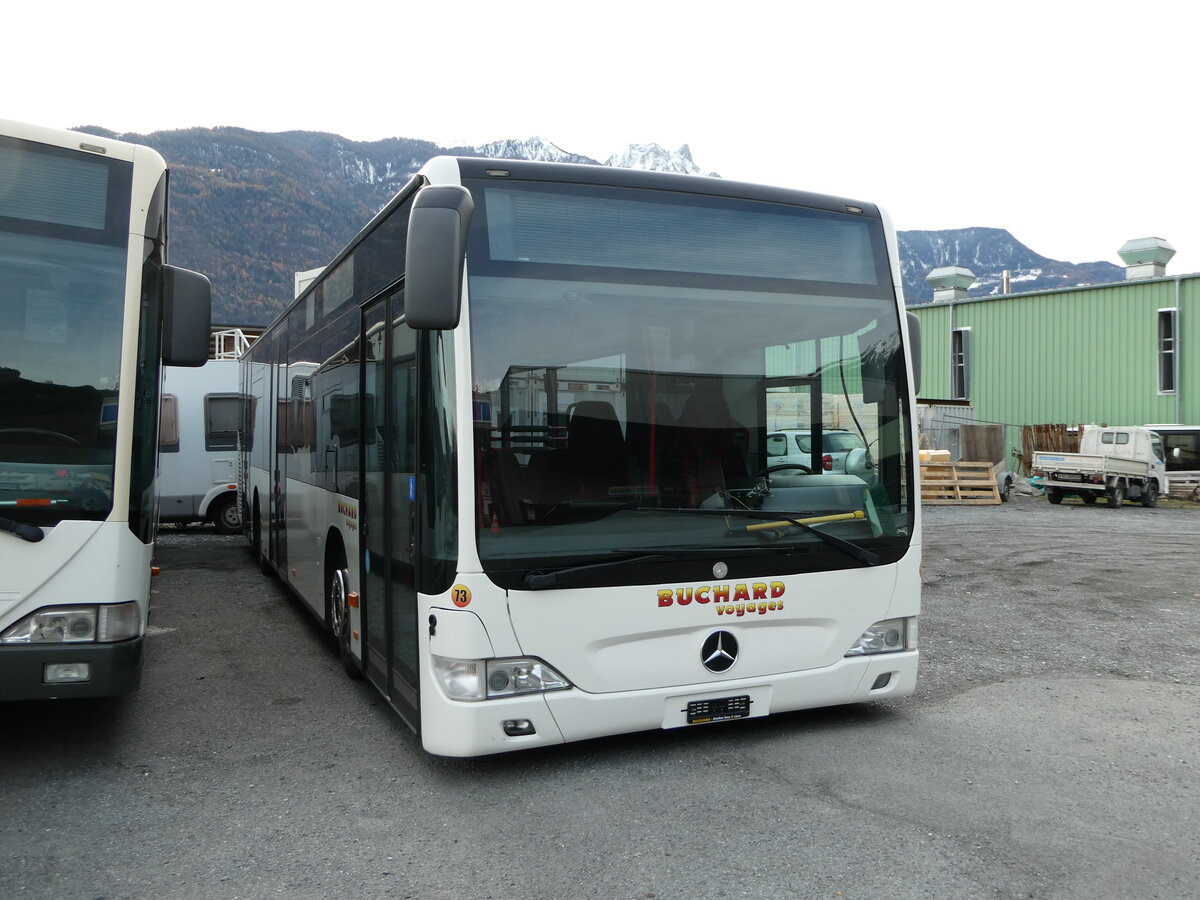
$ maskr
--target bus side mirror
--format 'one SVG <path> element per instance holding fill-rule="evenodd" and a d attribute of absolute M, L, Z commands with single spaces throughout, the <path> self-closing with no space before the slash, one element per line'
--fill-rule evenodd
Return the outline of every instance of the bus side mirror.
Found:
<path fill-rule="evenodd" d="M 211 286 L 209 280 L 202 274 L 168 265 L 163 267 L 163 329 L 162 362 L 167 365 L 196 367 L 204 365 L 208 361 L 211 324 Z"/>
<path fill-rule="evenodd" d="M 920 394 L 921 384 L 921 327 L 919 318 L 913 312 L 906 313 L 908 325 L 909 344 L 911 352 L 914 389 L 914 395 Z"/>
<path fill-rule="evenodd" d="M 445 330 L 456 328 L 460 319 L 465 247 L 473 206 L 471 194 L 460 186 L 429 186 L 421 189 L 415 198 L 409 221 L 406 250 L 404 288 L 404 307 L 407 324 L 414 329 Z"/>

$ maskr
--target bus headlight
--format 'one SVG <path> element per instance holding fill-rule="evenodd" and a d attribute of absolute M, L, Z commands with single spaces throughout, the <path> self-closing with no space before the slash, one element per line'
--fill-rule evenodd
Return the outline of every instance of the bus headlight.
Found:
<path fill-rule="evenodd" d="M 0 643 L 8 644 L 83 643 L 111 643 L 137 637 L 141 631 L 141 616 L 136 602 L 109 605 L 78 607 L 47 607 L 30 614 L 6 630 L 0 637 Z"/>
<path fill-rule="evenodd" d="M 855 656 L 897 652 L 915 648 L 916 634 L 915 619 L 903 618 L 895 618 L 874 623 L 862 634 L 850 649 L 846 651 L 845 656 Z"/>
<path fill-rule="evenodd" d="M 567 689 L 572 686 L 562 675 L 541 660 L 530 658 L 511 658 L 484 660 L 465 660 L 433 656 L 434 671 L 441 687 L 452 700 L 474 701 L 525 694 Z"/>
<path fill-rule="evenodd" d="M 487 694 L 488 698 L 508 696 L 517 694 L 563 690 L 572 686 L 562 675 L 542 661 L 530 658 L 487 660 Z"/>
<path fill-rule="evenodd" d="M 463 660 L 433 656 L 433 663 L 436 676 L 441 687 L 451 699 L 475 701 L 484 699 L 485 694 L 483 686 L 482 673 L 485 664 L 480 660 Z"/>
<path fill-rule="evenodd" d="M 103 643 L 124 641 L 138 636 L 141 631 L 141 616 L 137 603 L 130 602 L 100 606 L 96 641 Z"/>

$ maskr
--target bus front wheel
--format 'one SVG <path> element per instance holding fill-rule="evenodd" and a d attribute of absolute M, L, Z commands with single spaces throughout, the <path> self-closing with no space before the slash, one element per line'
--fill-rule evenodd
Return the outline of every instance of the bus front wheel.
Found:
<path fill-rule="evenodd" d="M 343 557 L 339 557 L 339 564 L 333 568 L 328 579 L 326 603 L 326 621 L 330 635 L 338 650 L 344 669 L 349 676 L 357 680 L 363 677 L 361 666 L 354 657 L 351 648 L 352 631 L 350 617 L 348 582 L 349 575 Z"/>

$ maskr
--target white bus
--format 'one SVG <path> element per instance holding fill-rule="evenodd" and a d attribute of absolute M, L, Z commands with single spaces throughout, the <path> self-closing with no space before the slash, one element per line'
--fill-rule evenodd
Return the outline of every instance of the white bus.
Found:
<path fill-rule="evenodd" d="M 155 524 L 155 473 L 161 359 L 176 365 L 201 365 L 207 356 L 210 287 L 203 276 L 167 265 L 167 175 L 163 159 L 151 149 L 83 134 L 0 121 L 0 700 L 111 696 L 131 691 L 140 684 Z"/>
<path fill-rule="evenodd" d="M 164 366 L 159 435 L 159 521 L 167 524 L 211 523 L 220 534 L 237 534 L 242 532 L 241 505 L 237 500 L 238 431 L 243 416 L 238 357 L 250 344 L 242 329 L 230 328 L 214 333 L 212 358 L 200 368 Z"/>
<path fill-rule="evenodd" d="M 654 728 L 672 728 L 910 694 L 916 680 L 920 540 L 914 448 L 912 347 L 901 300 L 895 238 L 887 217 L 872 204 L 717 179 L 561 164 L 440 157 L 432 159 L 243 356 L 243 390 L 256 399 L 245 424 L 242 492 L 248 534 L 260 558 L 324 621 L 349 673 L 367 677 L 435 755 L 472 756 Z M 808 461 L 772 467 L 767 435 L 782 420 L 810 434 Z M 825 431 L 854 429 L 864 446 L 845 472 L 824 472 Z"/>

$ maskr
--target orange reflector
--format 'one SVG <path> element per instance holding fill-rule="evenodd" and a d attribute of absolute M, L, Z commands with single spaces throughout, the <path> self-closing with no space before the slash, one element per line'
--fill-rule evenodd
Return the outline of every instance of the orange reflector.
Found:
<path fill-rule="evenodd" d="M 225 487 L 230 490 L 234 490 L 236 489 L 236 485 L 234 484 L 229 484 Z"/>
<path fill-rule="evenodd" d="M 347 605 L 351 608 L 359 608 L 359 596 L 357 592 L 349 592 L 347 595 Z"/>
<path fill-rule="evenodd" d="M 161 571 L 160 566 L 151 566 L 151 573 L 152 577 L 156 577 L 160 575 Z"/>
<path fill-rule="evenodd" d="M 51 500 L 48 498 L 19 498 L 15 501 L 17 506 L 26 506 L 47 507 L 51 505 Z"/>
<path fill-rule="evenodd" d="M 352 636 L 353 640 L 359 640 L 360 638 L 359 633 L 357 630 L 353 630 L 355 631 L 352 631 Z"/>

